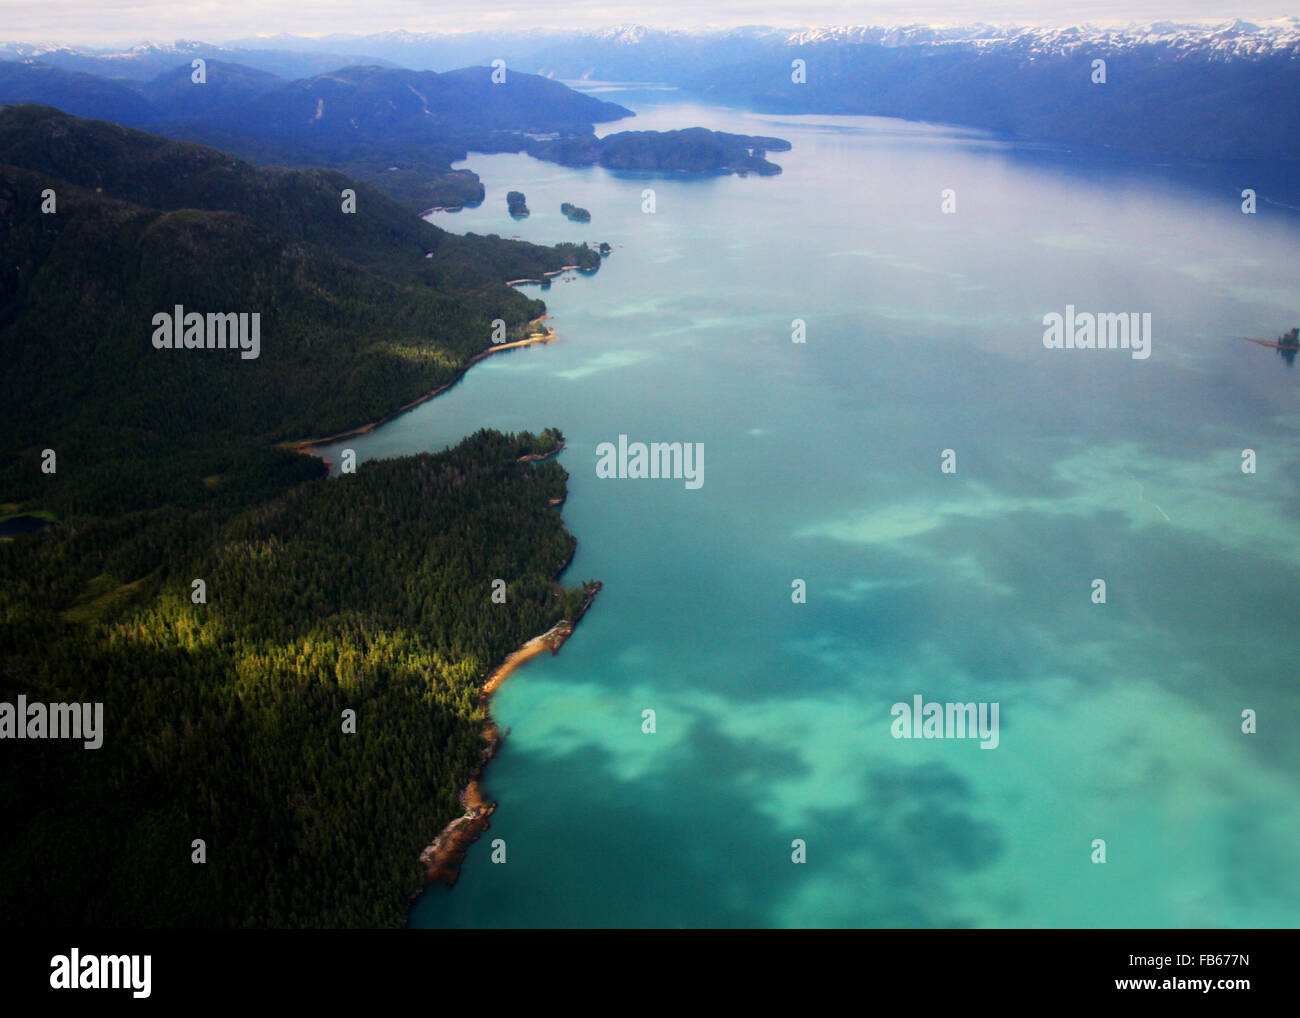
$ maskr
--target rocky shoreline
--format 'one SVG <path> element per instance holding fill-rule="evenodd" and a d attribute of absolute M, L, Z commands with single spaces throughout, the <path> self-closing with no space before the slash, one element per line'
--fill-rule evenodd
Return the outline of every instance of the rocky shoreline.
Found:
<path fill-rule="evenodd" d="M 493 694 L 511 673 L 527 660 L 548 650 L 555 655 L 572 633 L 603 586 L 600 582 L 594 582 L 573 620 L 563 619 L 545 633 L 532 638 L 511 654 L 486 677 L 480 689 L 479 702 L 486 720 L 482 733 L 486 744 L 466 786 L 458 796 L 465 814 L 450 822 L 420 854 L 419 859 L 424 871 L 421 885 L 408 898 L 408 910 L 425 888 L 440 880 L 454 886 L 469 846 L 489 827 L 489 819 L 498 804 L 483 799 L 480 780 L 487 764 L 497 752 L 505 736 L 499 733 L 490 711 L 490 701 Z M 281 444 L 278 448 L 313 455 L 316 448 L 351 436 L 366 434 L 403 413 L 441 394 L 459 381 L 474 363 L 499 351 L 551 341 L 556 339 L 554 329 L 544 326 L 545 334 L 491 347 L 470 358 L 447 383 L 369 424 L 328 437 Z M 549 452 L 522 455 L 519 462 L 539 462 L 556 457 L 565 448 L 563 441 Z M 555 572 L 555 583 L 573 560 L 572 552 Z M 548 507 L 563 505 L 565 497 L 548 499 Z M 529 326 L 543 323 L 549 316 L 544 315 L 530 321 Z M 547 275 L 555 275 L 579 266 L 566 266 Z"/>
<path fill-rule="evenodd" d="M 555 448 L 547 452 L 527 454 L 518 457 L 518 462 L 543 462 L 557 457 L 565 448 L 566 442 L 562 440 L 557 444 Z"/>
<path fill-rule="evenodd" d="M 498 804 L 484 799 L 480 780 L 487 764 L 497 752 L 505 737 L 499 733 L 490 711 L 490 698 L 512 672 L 528 660 L 548 650 L 554 655 L 571 635 L 603 585 L 598 582 L 593 585 L 574 619 L 560 621 L 546 633 L 531 639 L 511 654 L 487 676 L 480 690 L 480 704 L 486 720 L 482 735 L 487 743 L 469 783 L 459 796 L 466 813 L 449 823 L 419 856 L 424 870 L 423 886 L 411 898 L 412 903 L 424 888 L 440 880 L 451 886 L 455 884 L 469 847 L 490 826 L 489 819 Z"/>

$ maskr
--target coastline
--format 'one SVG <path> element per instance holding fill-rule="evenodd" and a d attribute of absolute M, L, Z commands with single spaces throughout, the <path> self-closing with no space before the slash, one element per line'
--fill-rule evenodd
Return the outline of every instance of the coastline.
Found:
<path fill-rule="evenodd" d="M 407 911 L 425 890 L 439 879 L 451 886 L 456 882 L 469 846 L 489 827 L 489 819 L 498 804 L 484 800 L 480 781 L 487 764 L 500 748 L 505 736 L 499 733 L 490 709 L 491 696 L 516 669 L 528 660 L 549 649 L 553 656 L 571 635 L 604 585 L 595 581 L 572 619 L 562 619 L 546 632 L 528 640 L 488 673 L 479 689 L 479 704 L 485 719 L 481 734 L 486 744 L 459 799 L 465 813 L 449 822 L 419 856 L 423 872 L 421 884 L 408 896 Z M 332 462 L 313 451 L 318 447 L 352 436 L 367 434 L 405 412 L 441 394 L 456 384 L 475 363 L 502 350 L 550 342 L 557 337 L 552 327 L 544 326 L 544 334 L 490 347 L 471 357 L 447 383 L 373 422 L 329 437 L 278 444 L 277 448 L 316 456 L 332 468 Z M 551 452 L 519 456 L 518 462 L 539 462 L 555 458 L 564 450 L 563 440 Z M 557 568 L 553 578 L 555 584 L 574 558 L 572 552 Z M 562 506 L 567 499 L 567 491 L 564 497 L 548 499 L 548 508 Z M 545 314 L 528 322 L 530 326 L 545 322 L 550 316 Z M 578 266 L 566 266 L 547 275 L 556 275 Z"/>
<path fill-rule="evenodd" d="M 552 342 L 557 338 L 554 330 L 547 325 L 544 334 L 510 342 L 494 345 L 470 357 L 446 383 L 376 420 L 362 426 L 329 436 L 279 444 L 274 447 L 289 451 L 310 453 L 312 449 L 354 436 L 367 434 L 404 413 L 443 393 L 459 382 L 473 365 L 489 356 L 506 350 Z M 544 322 L 550 315 L 543 315 L 528 322 L 530 326 Z"/>
<path fill-rule="evenodd" d="M 599 265 L 590 269 L 585 269 L 577 265 L 566 265 L 559 269 L 543 272 L 543 278 L 524 278 L 506 281 L 505 285 L 512 286 L 526 284 L 541 284 L 544 279 L 561 275 L 565 272 L 574 270 L 586 274 L 592 273 L 599 269 Z"/>
<path fill-rule="evenodd" d="M 563 452 L 567 442 L 562 440 L 553 450 L 543 453 L 536 453 L 528 454 L 518 457 L 517 462 L 543 462 L 555 458 Z M 552 503 L 556 500 L 551 500 Z"/>
<path fill-rule="evenodd" d="M 528 640 L 488 674 L 480 688 L 479 702 L 485 718 L 482 734 L 487 744 L 466 788 L 459 795 L 465 814 L 451 821 L 419 855 L 424 874 L 422 886 L 411 896 L 411 903 L 428 887 L 440 880 L 454 887 L 469 847 L 490 827 L 489 819 L 497 807 L 497 802 L 485 800 L 480 782 L 487 764 L 496 754 L 505 738 L 498 730 L 490 709 L 491 698 L 510 675 L 525 662 L 548 650 L 554 655 L 571 635 L 603 586 L 596 581 L 573 620 L 563 619 L 545 633 Z M 567 560 L 557 573 L 557 577 L 568 564 Z"/>

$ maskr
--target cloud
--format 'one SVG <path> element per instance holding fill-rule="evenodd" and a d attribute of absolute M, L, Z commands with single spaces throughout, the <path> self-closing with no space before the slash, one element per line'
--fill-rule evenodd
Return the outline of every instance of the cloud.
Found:
<path fill-rule="evenodd" d="M 797 27 L 815 25 L 933 23 L 1126 24 L 1131 21 L 1208 19 L 1228 20 L 1221 0 L 1149 0 L 1137 3 L 1064 3 L 1044 16 L 1042 4 L 1028 0 L 1004 0 L 1000 3 L 911 2 L 899 5 L 885 2 L 839 3 L 818 0 L 795 6 L 774 0 L 723 0 L 709 5 L 623 0 L 574 0 L 564 6 L 562 20 L 554 6 L 510 0 L 480 0 L 469 14 L 464 6 L 401 0 L 379 0 L 366 4 L 362 15 L 353 0 L 317 0 L 311 4 L 274 0 L 256 4 L 209 2 L 181 4 L 151 0 L 123 3 L 89 3 L 84 0 L 49 0 L 41 5 L 5 0 L 0 6 L 5 41 L 50 42 L 99 46 L 191 39 L 214 42 L 285 33 L 315 36 L 334 34 L 362 35 L 391 30 L 454 32 L 592 28 L 631 23 L 682 29 L 762 24 Z M 1247 10 L 1231 12 L 1243 18 L 1261 21 L 1293 13 L 1282 0 L 1260 0 Z"/>

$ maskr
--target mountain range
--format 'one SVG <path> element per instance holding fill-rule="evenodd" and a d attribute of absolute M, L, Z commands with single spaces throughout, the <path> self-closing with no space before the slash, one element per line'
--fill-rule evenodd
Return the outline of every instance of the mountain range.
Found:
<path fill-rule="evenodd" d="M 0 63 L 0 103 L 50 104 L 71 113 L 151 129 L 175 138 L 200 142 L 263 164 L 329 167 L 342 170 L 383 190 L 416 211 L 435 206 L 454 207 L 483 200 L 483 187 L 471 170 L 451 168 L 469 152 L 521 152 L 570 165 L 598 164 L 618 170 L 778 174 L 781 168 L 765 158 L 767 152 L 789 150 L 785 140 L 718 133 L 699 127 L 669 132 L 621 132 L 598 140 L 594 125 L 633 116 L 628 108 L 585 94 L 547 77 L 483 66 L 440 72 L 358 65 L 290 82 L 249 66 L 205 59 L 198 70 L 184 64 L 143 83 L 110 79 L 31 61 Z"/>
<path fill-rule="evenodd" d="M 262 164 L 333 167 L 380 187 L 415 211 L 433 206 L 454 207 L 483 200 L 483 188 L 471 171 L 450 168 L 471 151 L 522 151 L 532 135 L 587 136 L 596 123 L 632 116 L 627 108 L 586 95 L 541 76 L 510 72 L 498 84 L 490 67 L 471 67 L 443 73 L 369 65 L 349 67 L 290 81 L 250 66 L 203 58 L 202 81 L 189 63 L 175 67 L 145 82 L 109 78 L 29 60 L 0 63 L 0 104 L 30 103 L 51 106 L 75 115 L 109 121 L 209 145 Z"/>
<path fill-rule="evenodd" d="M 302 65 L 346 52 L 350 61 L 442 70 L 503 60 L 511 70 L 563 79 L 667 83 L 690 95 L 769 112 L 887 115 L 980 128 L 1019 138 L 1108 148 L 1160 158 L 1291 161 L 1299 158 L 1300 19 L 1291 17 L 1256 23 L 1185 24 L 1166 21 L 1115 27 L 972 26 L 849 26 L 796 30 L 756 27 L 688 33 L 632 25 L 594 31 L 427 33 L 397 32 L 312 38 L 288 36 L 239 40 L 218 48 L 187 41 L 166 48 L 150 44 L 122 53 L 73 51 L 56 47 L 0 46 L 0 57 L 39 60 L 69 70 L 97 69 L 125 80 L 155 75 L 164 51 L 178 58 L 204 54 L 286 77 L 300 77 Z M 804 60 L 807 80 L 797 85 L 790 79 L 792 60 Z M 1106 83 L 1093 83 L 1093 60 L 1107 63 Z"/>

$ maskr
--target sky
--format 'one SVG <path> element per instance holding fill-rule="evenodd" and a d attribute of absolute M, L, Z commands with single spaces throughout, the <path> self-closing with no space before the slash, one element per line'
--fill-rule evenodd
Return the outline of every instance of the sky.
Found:
<path fill-rule="evenodd" d="M 1262 20 L 1300 14 L 1298 0 L 1093 0 L 983 0 L 905 0 L 901 2 L 822 0 L 698 0 L 646 3 L 629 0 L 439 0 L 310 0 L 196 0 L 190 3 L 173 0 L 0 0 L 0 41 L 55 42 L 88 46 L 115 46 L 143 41 L 169 42 L 181 39 L 221 42 L 256 35 L 367 34 L 394 29 L 414 31 L 501 30 L 516 28 L 579 29 L 631 24 L 683 29 L 759 24 L 776 26 L 869 25 L 913 23 L 1120 24 L 1158 20 Z"/>

